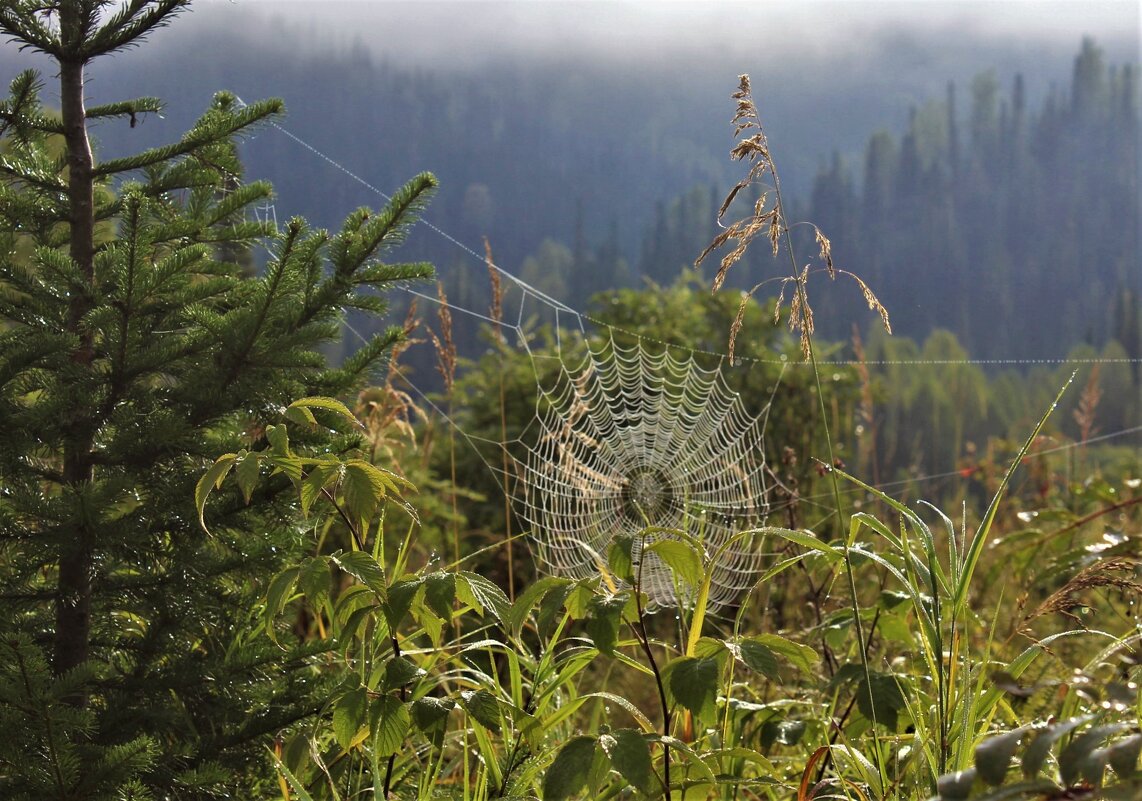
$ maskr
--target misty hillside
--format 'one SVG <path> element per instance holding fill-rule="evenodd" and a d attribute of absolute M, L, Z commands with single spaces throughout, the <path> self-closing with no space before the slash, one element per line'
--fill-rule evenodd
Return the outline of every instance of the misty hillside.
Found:
<path fill-rule="evenodd" d="M 924 42 L 900 36 L 880 42 L 880 50 L 846 71 L 825 59 L 753 75 L 784 189 L 802 218 L 813 220 L 833 239 L 838 260 L 873 283 L 893 312 L 898 333 L 919 339 L 936 327 L 951 328 L 977 358 L 1047 358 L 1064 356 L 1076 343 L 1118 337 L 1133 356 L 1138 346 L 1138 93 L 1136 68 L 1113 63 L 1093 41 L 1051 58 L 962 45 L 952 61 L 924 59 Z M 591 59 L 532 61 L 516 57 L 465 70 L 400 63 L 361 44 L 328 49 L 305 39 L 302 29 L 280 24 L 254 38 L 209 16 L 188 18 L 188 32 L 96 70 L 88 88 L 90 96 L 158 95 L 167 105 L 162 118 L 142 118 L 138 127 L 97 128 L 100 149 L 108 155 L 168 141 L 187 128 L 216 89 L 228 88 L 247 100 L 278 95 L 287 102 L 286 130 L 386 193 L 420 170 L 434 171 L 443 184 L 427 218 L 478 253 L 487 235 L 501 265 L 580 309 L 596 291 L 653 280 L 669 284 L 715 234 L 714 211 L 741 171 L 727 157 L 731 140 L 729 93 L 752 59 L 730 65 L 726 56 L 698 60 L 689 50 L 641 67 Z M 266 178 L 275 184 L 279 219 L 296 214 L 330 227 L 357 205 L 377 205 L 376 194 L 275 128 L 265 127 L 244 146 L 248 178 Z M 404 249 L 409 259 L 434 261 L 455 303 L 484 308 L 483 269 L 472 254 L 421 227 Z M 857 293 L 817 286 L 823 314 L 824 333 L 845 338 L 852 320 L 863 322 Z M 747 287 L 775 272 L 757 252 L 731 275 L 731 285 Z M 14 73 L 17 54 L 7 46 L 0 54 L 4 73 Z"/>

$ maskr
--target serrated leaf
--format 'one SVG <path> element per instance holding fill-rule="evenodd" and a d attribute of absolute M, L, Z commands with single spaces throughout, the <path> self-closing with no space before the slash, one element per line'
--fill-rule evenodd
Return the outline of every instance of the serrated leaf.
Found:
<path fill-rule="evenodd" d="M 280 614 L 293 590 L 300 571 L 298 567 L 293 567 L 282 571 L 271 581 L 267 594 L 264 622 L 267 633 L 273 641 L 277 643 L 274 622 L 278 614 Z"/>
<path fill-rule="evenodd" d="M 283 416 L 288 421 L 302 425 L 316 426 L 316 420 L 311 411 L 302 407 L 284 409 Z"/>
<path fill-rule="evenodd" d="M 408 706 L 392 695 L 383 695 L 374 701 L 370 709 L 370 722 L 373 733 L 373 747 L 378 757 L 387 757 L 393 754 L 402 746 L 409 730 L 411 719 Z"/>
<path fill-rule="evenodd" d="M 633 729 L 619 729 L 600 737 L 599 742 L 614 768 L 634 787 L 649 795 L 656 789 L 653 780 L 652 762 L 648 742 L 641 732 Z"/>
<path fill-rule="evenodd" d="M 819 654 L 811 647 L 801 644 L 775 634 L 763 634 L 748 638 L 742 641 L 743 647 L 747 640 L 762 646 L 789 662 L 800 671 L 811 674 L 815 671 L 820 658 Z"/>
<path fill-rule="evenodd" d="M 1093 719 L 1093 716 L 1084 716 L 1052 724 L 1041 730 L 1028 746 L 1024 752 L 1021 765 L 1023 774 L 1026 778 L 1033 778 L 1038 774 L 1053 744 L 1061 737 Z"/>
<path fill-rule="evenodd" d="M 683 706 L 699 717 L 707 717 L 713 713 L 717 694 L 719 671 L 717 660 L 709 657 L 681 657 L 668 664 L 668 687 L 674 699 Z"/>
<path fill-rule="evenodd" d="M 1133 734 L 1106 748 L 1108 763 L 1120 779 L 1132 775 L 1138 768 L 1139 757 L 1142 752 L 1142 734 Z"/>
<path fill-rule="evenodd" d="M 894 731 L 897 726 L 898 713 L 907 709 L 907 702 L 903 695 L 898 679 L 895 675 L 872 672 L 866 680 L 862 679 L 857 690 L 857 707 L 868 720 L 873 720 L 873 709 L 877 724 L 885 726 L 889 731 Z M 871 687 L 871 700 L 869 689 Z"/>
<path fill-rule="evenodd" d="M 383 686 L 385 691 L 395 690 L 408 685 L 425 675 L 425 671 L 419 667 L 405 656 L 391 658 L 386 664 L 384 673 Z"/>
<path fill-rule="evenodd" d="M 487 609 L 501 624 L 507 621 L 511 610 L 511 605 L 505 593 L 496 585 L 484 577 L 467 571 L 463 571 L 457 574 L 456 591 L 462 601 L 472 606 L 480 613 Z"/>
<path fill-rule="evenodd" d="M 391 629 L 395 631 L 403 622 L 417 594 L 424 584 L 424 579 L 418 577 L 398 580 L 388 587 L 386 601 L 384 605 L 385 613 Z"/>
<path fill-rule="evenodd" d="M 536 621 L 539 633 L 542 638 L 547 639 L 553 635 L 562 610 L 574 587 L 573 582 L 554 588 L 544 595 L 536 615 Z"/>
<path fill-rule="evenodd" d="M 651 544 L 644 549 L 643 554 L 652 553 L 657 554 L 662 561 L 671 568 L 672 572 L 695 590 L 701 586 L 703 578 L 702 556 L 692 543 L 671 539 L 660 539 Z"/>
<path fill-rule="evenodd" d="M 753 638 L 747 638 L 740 643 L 740 651 L 742 660 L 750 669 L 772 680 L 776 681 L 780 679 L 779 664 L 775 653 L 767 646 L 757 641 Z"/>
<path fill-rule="evenodd" d="M 353 576 L 383 599 L 386 591 L 384 570 L 378 562 L 368 553 L 364 551 L 351 551 L 331 555 L 331 559 L 344 571 Z"/>
<path fill-rule="evenodd" d="M 377 507 L 388 493 L 388 484 L 379 468 L 359 459 L 354 459 L 345 464 L 345 474 L 341 482 L 341 493 L 345 498 L 345 504 L 348 508 L 348 512 L 357 520 L 370 520 L 377 511 Z"/>
<path fill-rule="evenodd" d="M 937 780 L 937 790 L 941 801 L 962 801 L 970 797 L 971 789 L 976 779 L 976 769 L 972 768 L 966 770 L 940 776 Z"/>
<path fill-rule="evenodd" d="M 974 753 L 974 763 L 979 776 L 988 784 L 999 785 L 1003 783 L 1015 752 L 1026 733 L 1026 728 L 1020 728 L 987 739 L 977 746 Z"/>
<path fill-rule="evenodd" d="M 322 556 L 308 558 L 300 567 L 298 582 L 300 588 L 310 602 L 316 606 L 321 604 L 329 598 L 332 587 L 332 576 L 327 558 Z"/>
<path fill-rule="evenodd" d="M 456 583 L 454 574 L 441 571 L 425 576 L 425 601 L 429 608 L 444 621 L 452 620 L 453 612 L 453 605 L 456 595 Z"/>
<path fill-rule="evenodd" d="M 622 612 L 626 604 L 626 594 L 611 596 L 595 596 L 588 607 L 588 616 L 585 627 L 595 646 L 602 653 L 612 657 L 617 642 Z"/>
<path fill-rule="evenodd" d="M 255 454 L 247 453 L 238 461 L 235 470 L 235 478 L 246 504 L 250 503 L 253 491 L 256 487 L 260 476 L 260 461 Z"/>
<path fill-rule="evenodd" d="M 358 687 L 340 697 L 335 704 L 332 719 L 332 729 L 337 743 L 346 751 L 350 750 L 355 744 L 357 735 L 366 721 L 368 710 L 368 701 L 365 687 Z"/>
<path fill-rule="evenodd" d="M 439 747 L 442 743 L 446 728 L 448 715 L 456 705 L 452 700 L 432 697 L 423 697 L 412 702 L 410 706 L 411 719 L 414 725 Z"/>
<path fill-rule="evenodd" d="M 628 534 L 620 533 L 613 536 L 607 551 L 607 559 L 611 572 L 618 578 L 628 583 L 634 583 L 633 562 L 633 549 L 634 539 Z"/>
<path fill-rule="evenodd" d="M 481 725 L 494 733 L 499 733 L 501 728 L 500 713 L 500 707 L 495 695 L 486 690 L 481 689 L 474 691 L 462 691 L 461 696 L 461 703 L 466 712 Z"/>
<path fill-rule="evenodd" d="M 299 491 L 299 499 L 303 516 L 307 517 L 312 506 L 321 495 L 323 490 L 335 482 L 340 474 L 340 465 L 335 462 L 313 464 L 302 482 Z"/>
<path fill-rule="evenodd" d="M 547 576 L 531 583 L 522 592 L 517 595 L 509 613 L 508 620 L 509 628 L 518 636 L 528 616 L 536 605 L 546 598 L 547 594 L 556 588 L 565 587 L 570 584 L 569 580 L 563 577 Z"/>
<path fill-rule="evenodd" d="M 1094 751 L 1108 737 L 1130 727 L 1130 723 L 1116 723 L 1093 727 L 1074 738 L 1059 754 L 1058 761 L 1060 777 L 1065 785 L 1071 785 L 1083 774 Z M 1100 767 L 1098 774 L 1102 772 Z"/>
<path fill-rule="evenodd" d="M 315 422 L 312 413 L 308 410 L 319 409 L 331 412 L 339 416 L 353 428 L 359 429 L 363 427 L 361 423 L 344 404 L 332 398 L 317 396 L 299 399 L 290 404 L 286 410 L 287 417 L 293 409 L 302 413 L 310 423 Z"/>
<path fill-rule="evenodd" d="M 208 531 L 204 519 L 204 508 L 206 500 L 210 492 L 219 487 L 233 466 L 237 458 L 235 454 L 226 454 L 217 458 L 214 463 L 198 481 L 195 490 L 195 501 L 199 522 L 204 531 Z"/>
<path fill-rule="evenodd" d="M 271 425 L 266 427 L 266 436 L 271 445 L 271 452 L 278 457 L 287 458 L 291 456 L 287 426 L 282 425 L 276 426 Z"/>
<path fill-rule="evenodd" d="M 590 770 L 594 760 L 596 749 L 596 739 L 591 736 L 579 736 L 573 738 L 564 745 L 549 767 L 544 778 L 542 798 L 546 801 L 562 801 L 576 794 L 586 786 Z"/>

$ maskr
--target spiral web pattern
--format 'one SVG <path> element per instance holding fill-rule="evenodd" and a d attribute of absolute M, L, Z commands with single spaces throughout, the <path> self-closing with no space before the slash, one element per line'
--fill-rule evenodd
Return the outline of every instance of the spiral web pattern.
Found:
<path fill-rule="evenodd" d="M 596 574 L 613 537 L 622 533 L 634 536 L 636 571 L 644 546 L 671 533 L 640 536 L 648 526 L 682 531 L 701 541 L 708 557 L 714 557 L 736 534 L 759 526 L 768 511 L 762 417 L 752 417 L 724 380 L 720 368 L 704 369 L 692 355 L 679 359 L 664 346 L 642 342 L 624 348 L 611 334 L 600 347 L 590 348 L 582 362 L 571 369 L 563 365 L 553 386 L 540 388 L 535 434 L 520 465 L 522 491 L 518 495 L 520 515 L 529 523 L 540 562 L 552 573 L 581 579 Z M 755 581 L 762 558 L 752 534 L 734 541 L 718 556 L 712 575 L 709 605 L 713 609 L 728 604 Z M 641 586 L 654 606 L 687 606 L 693 590 L 676 582 L 656 553 L 647 553 L 641 567 Z"/>

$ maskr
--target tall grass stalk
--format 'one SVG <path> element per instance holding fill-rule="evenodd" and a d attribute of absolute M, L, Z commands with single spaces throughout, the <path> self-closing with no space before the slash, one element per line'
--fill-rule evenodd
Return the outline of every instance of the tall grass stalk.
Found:
<path fill-rule="evenodd" d="M 743 257 L 748 247 L 756 237 L 764 233 L 768 237 L 774 257 L 783 249 L 788 257 L 791 273 L 783 282 L 792 282 L 794 293 L 790 308 L 789 326 L 800 333 L 802 354 L 810 363 L 816 391 L 822 431 L 826 445 L 827 465 L 835 507 L 834 514 L 839 532 L 845 531 L 839 480 L 835 470 L 836 460 L 823 388 L 813 340 L 814 323 L 806 285 L 810 267 L 799 268 L 793 246 L 791 229 L 781 191 L 780 180 L 752 92 L 748 75 L 743 74 L 733 98 L 739 103 L 734 117 L 735 137 L 752 130 L 752 135 L 740 140 L 731 153 L 731 158 L 747 160 L 752 164 L 747 174 L 729 193 L 719 211 L 719 222 L 740 191 L 753 183 L 769 181 L 774 195 L 773 205 L 767 208 L 765 192 L 755 204 L 752 215 L 732 224 L 721 233 L 697 259 L 696 266 L 714 249 L 731 240 L 738 244 L 722 260 L 713 285 L 714 292 L 719 289 L 730 267 Z M 877 723 L 866 644 L 854 572 L 849 552 L 857 528 L 851 525 L 849 534 L 844 540 L 845 566 L 858 654 L 865 677 L 874 735 Z M 870 307 L 878 311 L 886 328 L 891 331 L 887 311 L 863 281 L 846 272 L 858 282 Z M 835 277 L 837 271 L 833 265 L 829 240 L 814 226 L 821 257 L 830 276 Z M 760 284 L 744 295 L 731 331 L 730 352 L 732 357 L 735 337 L 740 329 L 748 299 L 759 288 Z M 877 745 L 874 755 L 881 788 L 888 785 L 888 775 L 881 749 Z M 776 310 L 780 314 L 780 298 Z"/>

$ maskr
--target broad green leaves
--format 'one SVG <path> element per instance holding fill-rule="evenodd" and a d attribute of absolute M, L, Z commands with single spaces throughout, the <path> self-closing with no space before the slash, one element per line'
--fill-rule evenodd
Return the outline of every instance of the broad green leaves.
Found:
<path fill-rule="evenodd" d="M 548 769 L 543 784 L 543 801 L 563 801 L 579 792 L 586 787 L 590 771 L 595 758 L 597 746 L 597 738 L 590 736 L 579 736 L 573 738 L 561 749 Z"/>
<path fill-rule="evenodd" d="M 248 502 L 267 468 L 270 475 L 283 474 L 294 484 L 303 516 L 309 516 L 315 504 L 324 498 L 359 533 L 367 530 L 387 497 L 397 497 L 414 488 L 406 479 L 360 458 L 342 458 L 328 454 L 312 457 L 297 454 L 291 447 L 286 424 L 266 428 L 267 449 L 226 454 L 219 457 L 199 480 L 195 490 L 195 503 L 201 527 L 206 531 L 205 506 L 209 493 L 221 488 L 232 469 L 244 501 Z M 361 425 L 344 404 L 330 398 L 314 397 L 295 401 L 282 414 L 288 420 L 308 426 L 319 425 L 312 411 L 317 409 L 340 425 L 350 420 L 357 429 Z"/>
<path fill-rule="evenodd" d="M 697 716 L 703 718 L 712 717 L 718 692 L 720 666 L 717 659 L 713 657 L 680 657 L 669 664 L 665 670 L 667 686 L 670 694 L 677 702 Z"/>
<path fill-rule="evenodd" d="M 742 661 L 753 670 L 771 679 L 779 680 L 778 668 L 781 662 L 786 662 L 808 675 L 815 669 L 819 659 L 817 652 L 811 648 L 774 634 L 766 634 L 741 639 L 739 646 Z"/>
<path fill-rule="evenodd" d="M 1137 727 L 1134 721 L 1101 722 L 1098 715 L 1087 715 L 1035 726 L 1027 725 L 986 739 L 975 748 L 974 766 L 966 770 L 939 777 L 938 785 L 939 801 L 985 801 L 1042 794 L 1060 798 L 1070 794 L 1068 788 L 1083 787 L 1083 795 L 1090 795 L 1089 788 L 1102 789 L 1102 798 L 1132 798 L 1140 786 L 1139 757 L 1142 752 L 1142 734 L 1131 731 Z M 1053 760 L 1058 777 L 1045 776 L 1052 750 L 1064 742 Z M 1022 775 L 1009 782 L 1009 773 L 1017 764 Z M 1107 768 L 1113 771 L 1113 778 L 1108 778 Z M 1023 750 L 1021 758 L 1016 758 L 1021 746 Z"/>

